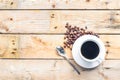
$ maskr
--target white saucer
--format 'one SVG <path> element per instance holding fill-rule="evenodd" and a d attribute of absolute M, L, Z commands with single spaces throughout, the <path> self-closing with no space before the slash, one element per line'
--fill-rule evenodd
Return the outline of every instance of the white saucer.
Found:
<path fill-rule="evenodd" d="M 104 50 L 102 55 L 100 55 L 99 60 L 100 61 L 97 60 L 92 62 L 88 62 L 82 59 L 79 53 L 80 48 L 79 44 L 83 41 L 83 38 L 78 38 L 73 45 L 72 52 L 73 58 L 77 64 L 84 68 L 94 68 L 98 66 L 104 59 L 105 55 L 105 50 Z M 104 48 L 104 44 L 102 44 L 103 46 Z M 88 37 L 90 37 L 89 34 Z"/>

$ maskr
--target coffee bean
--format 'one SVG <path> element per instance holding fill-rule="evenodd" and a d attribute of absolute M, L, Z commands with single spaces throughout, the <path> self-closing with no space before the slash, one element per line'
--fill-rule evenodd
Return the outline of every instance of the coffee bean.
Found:
<path fill-rule="evenodd" d="M 63 38 L 66 39 L 66 37 Z"/>
<path fill-rule="evenodd" d="M 85 26 L 85 29 L 87 29 L 87 26 Z"/>
<path fill-rule="evenodd" d="M 66 44 L 66 42 L 63 42 L 63 44 Z"/>
<path fill-rule="evenodd" d="M 83 30 L 83 28 L 79 29 L 82 30 Z"/>
<path fill-rule="evenodd" d="M 71 25 L 69 25 L 68 28 L 71 29 Z"/>
<path fill-rule="evenodd" d="M 79 27 L 75 28 L 78 30 L 79 30 Z"/>
<path fill-rule="evenodd" d="M 68 26 L 65 26 L 65 28 L 68 28 Z"/>
<path fill-rule="evenodd" d="M 64 47 L 65 48 L 66 48 L 65 44 Z"/>
<path fill-rule="evenodd" d="M 72 45 L 74 44 L 75 40 L 81 36 L 86 35 L 93 35 L 99 38 L 99 36 L 93 32 L 91 31 L 87 31 L 87 26 L 85 26 L 85 29 L 75 26 L 73 28 L 70 24 L 69 26 L 69 23 L 66 23 L 65 27 L 67 30 L 66 29 L 64 40 L 65 40 L 64 44 L 66 48 L 67 46 L 67 48 L 72 49 Z"/>
<path fill-rule="evenodd" d="M 66 23 L 66 27 L 67 26 L 70 24 Z"/>

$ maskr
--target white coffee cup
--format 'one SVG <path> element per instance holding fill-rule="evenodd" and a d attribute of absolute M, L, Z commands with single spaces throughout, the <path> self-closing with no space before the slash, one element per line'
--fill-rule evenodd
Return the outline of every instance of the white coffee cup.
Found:
<path fill-rule="evenodd" d="M 73 43 L 74 50 L 72 50 L 73 56 L 75 52 L 76 53 L 77 52 L 79 57 L 83 60 L 82 65 L 84 65 L 84 62 L 89 63 L 99 62 L 98 63 L 96 66 L 98 65 L 104 60 L 105 54 L 106 50 L 105 52 L 105 47 L 103 43 L 100 38 L 97 37 L 93 35 L 84 35 L 80 37 L 75 41 L 74 45 Z M 96 47 L 94 48 L 98 50 L 100 51 L 95 51 L 99 53 L 95 53 L 94 51 L 90 51 L 95 49 L 93 48 L 90 48 L 92 44 L 93 46 L 91 47 L 94 47 L 95 44 Z M 75 60 L 77 63 L 79 63 L 79 61 L 76 61 L 77 60 L 79 59 L 75 59 L 77 57 L 74 57 Z M 84 49 L 83 46 L 85 46 L 86 43 L 86 47 Z M 88 58 L 92 56 L 93 56 L 93 58 Z M 93 55 L 96 54 L 96 56 Z M 86 56 L 89 55 L 89 57 Z M 89 51 L 91 52 L 86 52 Z M 89 53 L 92 52 L 94 53 Z M 82 50 L 83 49 L 85 50 Z M 85 54 L 87 55 L 84 55 Z"/>

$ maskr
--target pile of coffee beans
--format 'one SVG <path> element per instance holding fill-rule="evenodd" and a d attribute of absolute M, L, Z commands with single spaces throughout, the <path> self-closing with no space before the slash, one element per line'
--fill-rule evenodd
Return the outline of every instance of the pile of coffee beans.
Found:
<path fill-rule="evenodd" d="M 72 26 L 67 23 L 65 26 L 66 30 L 67 28 L 64 39 L 65 40 L 64 43 L 64 48 L 67 48 L 72 49 L 72 45 L 74 44 L 75 40 L 81 36 L 86 35 L 93 35 L 99 38 L 99 36 L 95 33 L 91 31 L 87 31 L 87 25 L 85 28 L 81 28 L 76 26 Z"/>

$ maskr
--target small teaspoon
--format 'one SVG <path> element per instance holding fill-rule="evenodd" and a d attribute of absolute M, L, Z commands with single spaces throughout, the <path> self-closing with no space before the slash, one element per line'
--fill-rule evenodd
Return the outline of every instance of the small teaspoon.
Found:
<path fill-rule="evenodd" d="M 67 57 L 65 52 L 63 48 L 64 47 L 58 46 L 56 48 L 58 54 L 66 59 L 67 61 L 73 68 L 79 75 L 80 73 L 77 68 L 73 65 Z"/>

